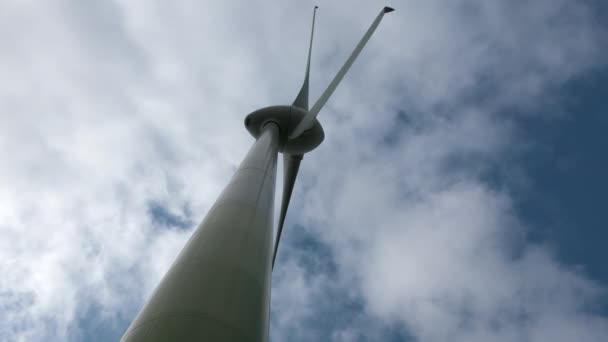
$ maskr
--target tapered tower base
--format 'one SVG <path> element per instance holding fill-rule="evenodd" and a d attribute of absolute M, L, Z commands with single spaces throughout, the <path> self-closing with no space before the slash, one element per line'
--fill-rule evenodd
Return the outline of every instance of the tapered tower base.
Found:
<path fill-rule="evenodd" d="M 274 200 L 279 131 L 275 124 L 268 122 L 226 188 L 192 236 L 145 306 L 120 341 L 126 342 L 181 341 L 268 341 L 268 331 Z"/>

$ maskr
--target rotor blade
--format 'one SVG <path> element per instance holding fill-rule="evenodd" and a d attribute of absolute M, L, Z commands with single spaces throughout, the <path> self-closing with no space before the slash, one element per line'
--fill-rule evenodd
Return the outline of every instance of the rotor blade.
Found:
<path fill-rule="evenodd" d="M 350 56 L 327 88 L 310 110 L 303 118 L 289 136 L 290 139 L 296 138 L 306 130 L 312 127 L 315 119 L 321 109 L 335 90 L 349 69 L 364 47 L 376 29 L 385 14 L 394 11 L 394 9 L 390 7 L 384 7 L 375 19 Z"/>
<path fill-rule="evenodd" d="M 280 212 L 279 223 L 275 242 L 272 262 L 272 266 L 274 266 L 280 240 L 288 207 L 300 165 L 303 155 L 296 155 L 284 154 L 283 172 L 284 172 L 283 192 Z"/>
<path fill-rule="evenodd" d="M 313 12 L 312 26 L 311 31 L 309 49 L 308 53 L 308 57 L 304 81 L 301 89 L 297 96 L 292 105 L 303 109 L 308 111 L 309 86 L 309 73 L 310 69 L 311 55 L 313 39 L 315 22 L 316 12 L 319 6 L 315 6 Z"/>

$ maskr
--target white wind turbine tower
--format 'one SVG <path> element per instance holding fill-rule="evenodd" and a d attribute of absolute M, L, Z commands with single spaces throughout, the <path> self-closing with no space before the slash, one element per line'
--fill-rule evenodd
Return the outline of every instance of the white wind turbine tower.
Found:
<path fill-rule="evenodd" d="M 124 342 L 147 341 L 268 341 L 270 285 L 271 273 L 275 261 L 289 203 L 303 155 L 319 146 L 324 138 L 324 131 L 316 117 L 372 35 L 385 14 L 394 11 L 389 7 L 383 8 L 328 87 L 312 107 L 308 108 L 309 73 L 316 9 L 315 5 L 304 83 L 293 104 L 262 108 L 245 117 L 245 126 L 256 140 L 227 186 L 189 240 L 146 304 L 120 340 Z M 284 183 L 278 228 L 274 245 L 272 241 L 275 184 L 278 152 L 282 152 L 284 160 Z"/>

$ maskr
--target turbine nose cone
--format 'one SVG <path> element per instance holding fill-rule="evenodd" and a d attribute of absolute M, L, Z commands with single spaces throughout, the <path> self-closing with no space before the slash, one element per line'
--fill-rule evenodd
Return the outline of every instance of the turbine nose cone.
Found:
<path fill-rule="evenodd" d="M 250 126 L 251 122 L 251 114 L 250 114 L 246 116 L 244 122 L 245 127 L 248 128 Z"/>

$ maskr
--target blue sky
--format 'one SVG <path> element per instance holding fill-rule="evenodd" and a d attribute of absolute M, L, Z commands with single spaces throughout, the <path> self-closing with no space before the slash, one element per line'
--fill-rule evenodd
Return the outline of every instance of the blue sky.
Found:
<path fill-rule="evenodd" d="M 272 341 L 491 341 L 602 341 L 608 334 L 607 214 L 603 197 L 608 190 L 607 134 L 606 4 L 596 1 L 539 0 L 486 2 L 481 1 L 410 1 L 385 18 L 372 40 L 319 117 L 327 134 L 324 144 L 304 158 L 288 217 L 278 263 L 273 276 L 270 331 Z M 72 0 L 41 3 L 7 2 L 0 5 L 0 39 L 6 45 L 0 54 L 0 151 L 3 157 L 0 177 L 0 341 L 105 341 L 119 338 L 231 176 L 252 142 L 242 124 L 246 114 L 265 105 L 290 103 L 300 87 L 313 2 L 256 3 L 235 0 L 220 3 L 140 1 L 87 3 Z M 320 3 L 311 75 L 311 101 L 319 95 L 384 2 L 359 1 L 346 7 L 342 2 Z"/>
<path fill-rule="evenodd" d="M 533 182 L 530 195 L 522 196 L 519 209 L 523 218 L 533 225 L 532 238 L 554 244 L 561 260 L 570 264 L 582 267 L 582 271 L 603 283 L 608 282 L 608 269 L 605 263 L 606 253 L 604 242 L 608 237 L 606 229 L 608 214 L 604 209 L 603 197 L 608 189 L 608 181 L 604 176 L 608 170 L 608 161 L 603 155 L 608 142 L 605 130 L 608 125 L 608 107 L 603 99 L 607 92 L 608 70 L 599 69 L 572 80 L 557 91 L 565 101 L 563 116 L 550 120 L 525 120 L 521 124 L 524 137 L 535 145 L 523 155 L 523 166 Z"/>

